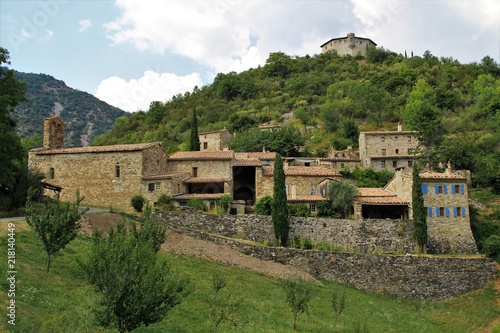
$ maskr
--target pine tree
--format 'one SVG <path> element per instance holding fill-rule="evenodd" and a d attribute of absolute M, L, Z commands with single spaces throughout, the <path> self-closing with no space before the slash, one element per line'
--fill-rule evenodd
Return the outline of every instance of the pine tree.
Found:
<path fill-rule="evenodd" d="M 274 163 L 274 189 L 272 209 L 272 219 L 275 236 L 279 241 L 281 246 L 286 246 L 288 241 L 288 236 L 290 227 L 287 198 L 285 184 L 285 174 L 281 155 L 277 152 Z"/>
<path fill-rule="evenodd" d="M 200 143 L 198 133 L 197 117 L 196 112 L 196 108 L 194 107 L 193 109 L 191 127 L 191 135 L 190 140 L 189 151 L 199 151 L 200 149 Z"/>
<path fill-rule="evenodd" d="M 426 249 L 427 239 L 427 231 L 426 210 L 423 197 L 422 188 L 421 182 L 419 174 L 419 169 L 418 165 L 414 165 L 412 177 L 413 178 L 412 197 L 413 220 L 414 228 L 414 238 L 417 246 L 420 253 L 425 253 Z"/>

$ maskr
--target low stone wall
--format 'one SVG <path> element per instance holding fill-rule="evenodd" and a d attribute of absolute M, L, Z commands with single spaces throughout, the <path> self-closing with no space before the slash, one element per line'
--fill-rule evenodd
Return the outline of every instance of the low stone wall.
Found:
<path fill-rule="evenodd" d="M 320 279 L 347 284 L 369 292 L 405 298 L 433 300 L 441 300 L 451 298 L 483 287 L 493 280 L 497 271 L 493 261 L 488 258 L 449 258 L 407 255 L 403 256 L 345 253 L 295 249 L 291 248 L 274 248 L 247 244 L 193 230 L 174 228 L 178 232 L 219 244 L 228 246 L 246 255 L 293 266 L 301 269 Z"/>
<path fill-rule="evenodd" d="M 276 248 L 251 245 L 221 237 L 245 239 L 261 242 L 267 241 L 273 242 L 274 235 L 270 216 L 238 216 L 199 214 L 176 214 L 164 212 L 156 215 L 169 224 L 169 228 L 202 239 L 229 246 L 247 255 L 262 259 L 295 266 L 306 271 L 320 279 L 348 284 L 360 289 L 370 292 L 408 298 L 435 300 L 447 299 L 483 287 L 494 278 L 497 271 L 493 261 L 487 258 L 451 258 L 405 255 L 378 255 L 363 253 L 332 252 L 286 248 Z M 291 223 L 291 237 L 301 236 L 318 241 L 325 241 L 341 244 L 352 249 L 381 249 L 385 251 L 400 247 L 406 250 L 413 250 L 411 239 L 411 226 L 399 222 L 387 220 L 338 220 L 307 218 L 292 218 Z"/>
<path fill-rule="evenodd" d="M 297 239 L 301 237 L 316 242 L 326 242 L 344 250 L 355 250 L 359 252 L 373 252 L 412 253 L 414 249 L 414 243 L 412 237 L 413 225 L 407 221 L 381 220 L 350 220 L 318 218 L 304 218 L 292 217 L 289 240 Z M 274 233 L 270 216 L 247 215 L 240 216 L 209 214 L 198 214 L 162 212 L 157 214 L 172 226 L 188 228 L 233 238 L 245 239 L 265 243 L 274 243 Z"/>

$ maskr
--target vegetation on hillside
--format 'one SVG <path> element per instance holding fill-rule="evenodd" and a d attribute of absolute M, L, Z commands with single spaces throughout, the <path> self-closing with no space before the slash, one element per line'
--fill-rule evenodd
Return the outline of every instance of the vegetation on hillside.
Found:
<path fill-rule="evenodd" d="M 25 83 L 27 100 L 16 107 L 12 117 L 17 121 L 16 132 L 24 138 L 43 134 L 43 121 L 46 116 L 59 115 L 65 124 L 65 145 L 69 147 L 88 145 L 95 136 L 108 132 L 112 127 L 117 117 L 127 115 L 125 112 L 98 99 L 91 94 L 68 87 L 64 82 L 46 74 L 23 73 L 15 71 L 15 76 L 17 80 Z"/>
<path fill-rule="evenodd" d="M 255 138 L 254 128 L 261 124 L 283 122 L 287 125 L 301 129 L 305 147 L 299 154 L 323 157 L 331 146 L 341 150 L 348 145 L 357 146 L 359 130 L 396 129 L 396 123 L 403 120 L 404 129 L 414 128 L 430 135 L 433 163 L 451 161 L 455 168 L 471 170 L 475 187 L 489 187 L 500 193 L 500 66 L 488 55 L 477 63 L 462 64 L 453 58 L 437 58 L 428 51 L 422 56 L 407 58 L 382 48 L 372 48 L 365 57 L 339 56 L 332 52 L 310 56 L 292 56 L 279 52 L 270 54 L 264 66 L 239 73 L 218 74 L 210 86 L 195 87 L 193 91 L 173 96 L 171 100 L 151 103 L 150 109 L 117 119 L 113 130 L 96 138 L 94 145 L 163 141 L 165 149 L 169 152 L 188 149 L 192 109 L 196 107 L 199 131 L 217 130 L 225 127 L 237 134 L 231 146 L 236 147 L 242 140 L 237 136 Z M 422 119 L 429 120 L 429 126 L 423 127 Z"/>

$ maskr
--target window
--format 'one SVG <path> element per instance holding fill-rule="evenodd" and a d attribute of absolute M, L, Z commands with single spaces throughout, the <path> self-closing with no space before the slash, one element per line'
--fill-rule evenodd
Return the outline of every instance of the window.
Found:
<path fill-rule="evenodd" d="M 116 164 L 118 165 L 115 165 L 115 177 L 118 178 L 122 175 L 121 174 L 120 165 Z"/>
<path fill-rule="evenodd" d="M 289 188 L 288 184 L 285 185 L 286 195 L 290 194 L 289 193 Z"/>
<path fill-rule="evenodd" d="M 386 154 L 386 149 L 382 149 L 381 152 L 382 156 L 385 156 Z"/>
<path fill-rule="evenodd" d="M 341 163 L 341 168 L 344 169 L 345 165 L 344 163 Z"/>
<path fill-rule="evenodd" d="M 337 166 L 337 162 L 333 161 L 335 162 L 332 162 L 332 168 L 336 168 Z"/>
<path fill-rule="evenodd" d="M 311 195 L 317 195 L 317 186 L 318 185 L 315 184 L 311 185 Z"/>
<path fill-rule="evenodd" d="M 155 183 L 148 183 L 148 191 L 154 191 L 155 187 Z"/>
<path fill-rule="evenodd" d="M 459 194 L 460 192 L 460 185 L 451 185 L 453 186 L 452 189 L 454 194 Z"/>
<path fill-rule="evenodd" d="M 408 167 L 412 167 L 413 166 L 413 162 L 414 161 L 410 160 L 408 162 Z"/>
<path fill-rule="evenodd" d="M 413 154 L 413 149 L 412 148 L 408 148 L 408 154 Z"/>
<path fill-rule="evenodd" d="M 305 161 L 304 166 L 309 167 L 310 166 L 310 162 L 306 162 Z"/>
<path fill-rule="evenodd" d="M 49 173 L 49 179 L 54 179 L 55 177 L 55 172 L 54 168 L 50 168 Z"/>
<path fill-rule="evenodd" d="M 385 161 L 381 161 L 380 164 L 381 167 L 384 168 L 385 168 Z"/>
<path fill-rule="evenodd" d="M 395 149 L 395 154 L 399 154 L 399 149 Z"/>
<path fill-rule="evenodd" d="M 314 203 L 310 203 L 310 210 L 311 212 L 315 212 L 316 210 L 316 204 Z"/>
<path fill-rule="evenodd" d="M 397 168 L 397 161 L 393 161 L 392 164 L 393 168 Z"/>
<path fill-rule="evenodd" d="M 381 142 L 384 142 L 385 141 L 385 137 L 381 137 Z"/>
<path fill-rule="evenodd" d="M 208 142 L 204 142 L 203 145 L 203 149 L 206 150 L 208 149 Z"/>
<path fill-rule="evenodd" d="M 408 136 L 407 139 L 408 142 L 411 142 L 412 137 L 410 136 Z"/>
<path fill-rule="evenodd" d="M 440 194 L 444 193 L 443 188 L 443 186 L 441 185 L 437 185 L 437 189 L 436 193 L 439 194 Z"/>
<path fill-rule="evenodd" d="M 456 218 L 460 217 L 461 207 L 454 207 L 453 209 L 454 217 L 458 217 Z"/>
<path fill-rule="evenodd" d="M 438 216 L 441 217 L 445 215 L 445 208 L 443 207 L 439 207 L 439 212 Z"/>
<path fill-rule="evenodd" d="M 160 189 L 161 191 L 161 183 L 155 183 L 155 190 L 159 191 Z"/>
<path fill-rule="evenodd" d="M 198 167 L 193 167 L 192 170 L 192 177 L 198 177 Z"/>

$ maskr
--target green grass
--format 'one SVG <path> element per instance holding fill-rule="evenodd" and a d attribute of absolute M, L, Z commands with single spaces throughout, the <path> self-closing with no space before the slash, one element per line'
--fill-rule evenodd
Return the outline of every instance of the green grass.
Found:
<path fill-rule="evenodd" d="M 53 258 L 50 274 L 45 273 L 45 256 L 35 234 L 31 231 L 23 231 L 23 222 L 16 222 L 18 231 L 16 238 L 17 279 L 16 292 L 17 318 L 15 327 L 6 324 L 7 291 L 9 286 L 4 278 L 0 283 L 1 313 L 0 332 L 116 332 L 110 329 L 102 329 L 95 323 L 92 308 L 98 297 L 84 279 L 76 260 L 79 256 L 85 256 L 90 246 L 89 238 L 79 237 Z M 314 295 L 310 303 L 309 314 L 298 318 L 298 332 L 332 332 L 333 318 L 330 302 L 332 291 L 346 290 L 347 306 L 337 325 L 337 332 L 357 332 L 356 327 L 366 327 L 366 332 L 426 332 L 452 333 L 472 332 L 487 325 L 500 314 L 495 291 L 492 286 L 448 301 L 432 302 L 400 299 L 388 296 L 371 294 L 343 285 L 323 281 L 323 286 L 312 286 Z M 225 324 L 217 332 L 292 332 L 292 315 L 284 300 L 284 295 L 278 279 L 224 265 L 208 262 L 201 259 L 170 253 L 161 253 L 166 256 L 174 270 L 190 279 L 192 291 L 182 303 L 170 311 L 162 322 L 135 330 L 134 332 L 170 332 L 181 333 L 212 332 L 213 328 L 208 315 L 209 308 L 205 301 L 210 293 L 212 273 L 218 272 L 228 278 L 227 290 L 237 297 L 244 298 L 238 313 L 239 323 L 238 329 Z M 0 244 L 5 250 L 7 242 L 5 230 L 0 230 Z M 6 275 L 6 253 L 0 261 L 2 276 Z"/>

